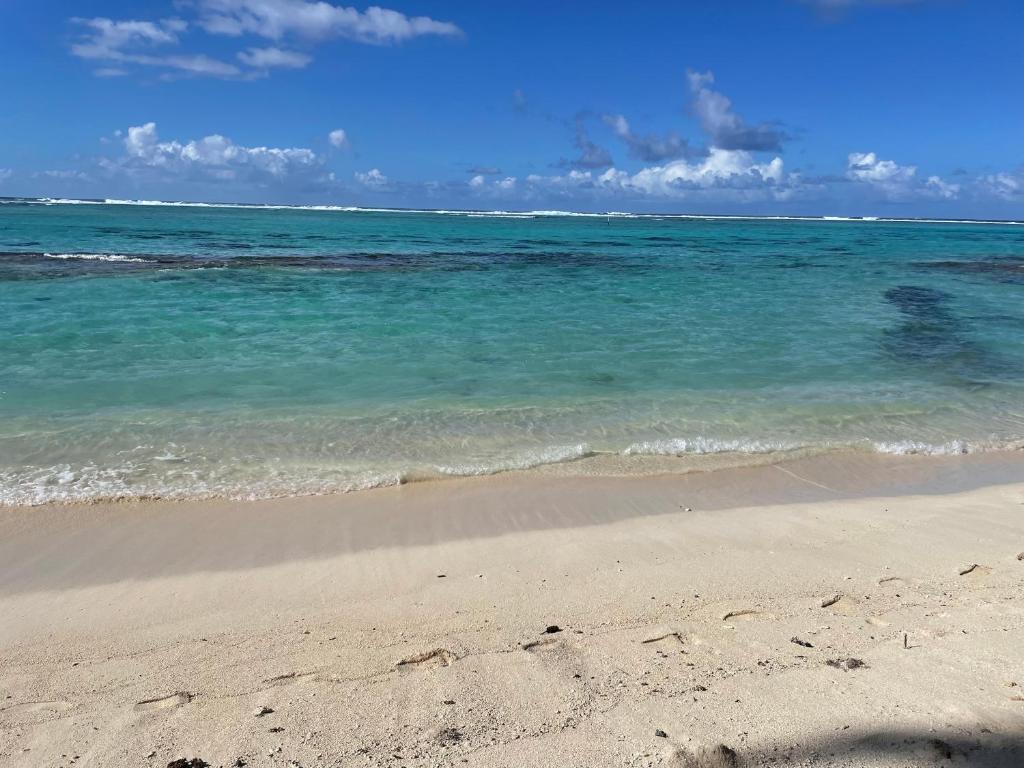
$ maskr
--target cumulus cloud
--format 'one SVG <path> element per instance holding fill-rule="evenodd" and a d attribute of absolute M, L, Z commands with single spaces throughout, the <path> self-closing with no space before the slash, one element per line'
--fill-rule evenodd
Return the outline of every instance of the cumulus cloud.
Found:
<path fill-rule="evenodd" d="M 149 122 L 139 126 L 130 127 L 123 139 L 124 155 L 104 163 L 106 170 L 134 175 L 148 174 L 176 180 L 230 181 L 262 183 L 314 178 L 322 171 L 322 159 L 308 148 L 278 148 L 261 146 L 249 147 L 238 145 L 222 135 L 214 134 L 186 142 L 160 140 L 155 122 Z"/>
<path fill-rule="evenodd" d="M 934 175 L 928 177 L 925 183 L 925 188 L 927 192 L 936 197 L 944 199 L 956 199 L 959 195 L 961 186 L 959 184 L 946 182 L 938 176 Z"/>
<path fill-rule="evenodd" d="M 670 133 L 663 137 L 654 134 L 640 135 L 633 132 L 627 119 L 622 114 L 607 114 L 602 116 L 604 123 L 609 126 L 615 135 L 626 143 L 632 155 L 645 162 L 659 162 L 689 156 L 691 152 L 688 142 L 674 133 Z"/>
<path fill-rule="evenodd" d="M 334 148 L 342 149 L 349 147 L 349 142 L 346 130 L 338 128 L 329 132 L 328 137 L 328 141 Z"/>
<path fill-rule="evenodd" d="M 960 192 L 960 185 L 946 182 L 938 176 L 932 175 L 922 182 L 917 176 L 917 167 L 910 165 L 900 165 L 894 161 L 881 159 L 873 152 L 855 152 L 848 155 L 846 177 L 851 180 L 869 185 L 882 193 L 885 198 L 893 200 L 904 200 L 917 198 L 956 199 Z"/>
<path fill-rule="evenodd" d="M 861 153 L 855 152 L 848 155 L 847 174 L 850 179 L 882 185 L 893 184 L 902 184 L 912 179 L 916 175 L 916 166 L 901 166 L 890 160 L 880 160 L 874 152 Z"/>
<path fill-rule="evenodd" d="M 311 39 L 346 38 L 366 43 L 381 44 L 396 43 L 424 35 L 453 36 L 461 35 L 461 31 L 455 24 L 423 16 L 411 17 L 397 11 L 373 6 L 362 12 L 355 8 L 305 0 L 199 0 L 200 16 L 199 23 L 208 33 L 233 36 L 252 34 L 275 40 L 291 34 Z"/>
<path fill-rule="evenodd" d="M 734 111 L 730 99 L 710 87 L 714 82 L 714 74 L 709 71 L 703 73 L 688 71 L 687 78 L 692 97 L 692 108 L 710 139 L 712 146 L 722 149 L 752 151 L 779 151 L 784 140 L 788 138 L 785 132 L 776 125 L 768 123 L 749 125 Z"/>
<path fill-rule="evenodd" d="M 589 171 L 574 169 L 563 175 L 546 176 L 533 174 L 526 178 L 530 190 L 573 196 L 583 193 L 600 197 L 624 197 L 662 199 L 727 200 L 737 202 L 761 200 L 786 200 L 807 189 L 797 174 L 785 174 L 782 158 L 776 157 L 766 162 L 759 162 L 747 151 L 712 148 L 704 158 L 692 161 L 682 159 L 661 165 L 646 167 L 634 173 L 612 167 L 598 174 Z"/>
<path fill-rule="evenodd" d="M 312 60 L 310 56 L 299 52 L 281 49 L 276 47 L 268 47 L 264 48 L 251 48 L 237 54 L 238 59 L 248 66 L 258 69 L 280 68 L 299 69 L 306 67 Z"/>
<path fill-rule="evenodd" d="M 385 188 L 389 185 L 389 178 L 376 168 L 373 168 L 366 172 L 356 172 L 355 177 L 356 181 L 365 187 L 374 190 L 381 190 Z"/>

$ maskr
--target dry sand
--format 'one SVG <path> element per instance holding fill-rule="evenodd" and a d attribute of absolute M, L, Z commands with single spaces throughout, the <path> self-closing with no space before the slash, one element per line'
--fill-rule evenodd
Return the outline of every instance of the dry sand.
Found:
<path fill-rule="evenodd" d="M 261 502 L 158 502 L 0 510 L 0 766 L 166 766 L 181 757 L 216 766 L 728 766 L 733 765 L 1024 766 L 1024 547 L 1024 462 L 1019 455 L 996 458 L 806 460 L 776 467 L 647 478 L 575 478 L 525 474 L 415 485 L 332 497 Z"/>

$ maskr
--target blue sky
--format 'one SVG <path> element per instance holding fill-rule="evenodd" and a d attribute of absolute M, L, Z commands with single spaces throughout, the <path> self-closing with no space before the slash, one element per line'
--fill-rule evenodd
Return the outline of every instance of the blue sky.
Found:
<path fill-rule="evenodd" d="M 291 0 L 85 0 L 73 3 L 6 0 L 0 13 L 0 41 L 6 61 L 0 80 L 0 195 L 63 196 L 429 207 L 1024 218 L 1024 3 L 977 0 L 779 0 L 617 4 L 600 2 L 396 2 L 374 7 Z"/>

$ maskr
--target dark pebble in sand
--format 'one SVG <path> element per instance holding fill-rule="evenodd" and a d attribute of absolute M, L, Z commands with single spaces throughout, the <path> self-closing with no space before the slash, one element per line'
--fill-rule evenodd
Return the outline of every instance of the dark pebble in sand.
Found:
<path fill-rule="evenodd" d="M 668 736 L 666 732 L 660 729 L 656 729 L 654 733 L 655 737 L 666 738 Z"/>
<path fill-rule="evenodd" d="M 801 639 L 797 637 L 791 638 L 791 642 L 800 646 L 807 648 L 814 648 L 813 644 L 807 641 Z"/>
<path fill-rule="evenodd" d="M 544 631 L 547 634 L 552 634 L 557 633 L 563 630 L 557 625 L 548 625 Z"/>
<path fill-rule="evenodd" d="M 200 758 L 192 758 L 188 759 L 184 758 L 179 758 L 168 763 L 167 768 L 209 768 L 209 764 Z"/>
<path fill-rule="evenodd" d="M 1022 552 L 1018 554 L 1016 559 L 1019 561 L 1024 561 L 1024 552 Z"/>

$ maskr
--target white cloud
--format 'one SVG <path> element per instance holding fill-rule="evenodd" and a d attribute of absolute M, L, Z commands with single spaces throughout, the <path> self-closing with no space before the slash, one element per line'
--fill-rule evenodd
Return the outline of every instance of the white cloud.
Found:
<path fill-rule="evenodd" d="M 684 156 L 691 152 L 687 141 L 672 133 L 662 137 L 652 134 L 642 136 L 634 133 L 626 117 L 620 114 L 606 114 L 601 118 L 617 137 L 625 142 L 634 156 L 646 162 L 661 162 Z"/>
<path fill-rule="evenodd" d="M 355 172 L 355 179 L 362 185 L 371 189 L 379 190 L 385 188 L 389 183 L 388 177 L 381 173 L 376 167 L 366 172 Z"/>
<path fill-rule="evenodd" d="M 918 198 L 956 199 L 960 192 L 960 185 L 946 182 L 937 175 L 930 176 L 922 182 L 917 177 L 917 167 L 910 165 L 900 165 L 894 161 L 881 159 L 873 152 L 855 152 L 848 155 L 846 177 L 854 181 L 864 183 L 881 192 L 885 198 L 892 200 L 908 200 Z"/>
<path fill-rule="evenodd" d="M 298 177 L 311 178 L 320 173 L 323 161 L 312 150 L 305 148 L 248 147 L 235 144 L 230 139 L 218 134 L 186 142 L 160 140 L 155 123 L 150 122 L 143 125 L 130 127 L 124 139 L 125 156 L 106 163 L 105 167 L 110 170 L 132 173 L 158 173 L 170 178 L 251 182 L 282 181 Z"/>
<path fill-rule="evenodd" d="M 731 99 L 709 87 L 714 83 L 714 74 L 709 71 L 704 73 L 688 71 L 687 78 L 692 97 L 692 108 L 700 121 L 703 129 L 710 137 L 712 146 L 730 150 L 763 151 L 778 151 L 787 136 L 778 126 L 767 123 L 749 125 L 733 110 Z"/>
<path fill-rule="evenodd" d="M 71 46 L 71 53 L 79 58 L 121 64 L 137 64 L 197 75 L 209 75 L 221 77 L 233 77 L 242 74 L 238 67 L 202 54 L 172 55 L 155 55 L 149 51 L 158 46 L 176 45 L 179 41 L 179 35 L 189 27 L 186 21 L 174 18 L 161 20 L 157 22 L 129 20 L 119 21 L 100 17 L 89 19 L 72 19 L 87 29 L 85 35 Z M 109 76 L 120 68 L 108 67 L 96 71 L 102 76 Z"/>
<path fill-rule="evenodd" d="M 634 173 L 612 167 L 597 175 L 589 171 L 574 170 L 564 175 L 553 176 L 529 175 L 525 181 L 532 189 L 565 194 L 587 193 L 604 196 L 631 196 L 673 199 L 700 198 L 739 201 L 788 199 L 806 188 L 797 175 L 784 173 L 783 162 L 778 156 L 767 162 L 757 162 L 748 151 L 712 148 L 706 157 L 695 161 L 680 160 L 665 164 L 646 167 Z"/>
<path fill-rule="evenodd" d="M 334 148 L 343 149 L 349 147 L 349 141 L 345 130 L 340 128 L 331 131 L 328 135 L 329 142 Z"/>
<path fill-rule="evenodd" d="M 114 20 L 103 17 L 70 19 L 84 31 L 69 49 L 75 57 L 106 64 L 94 71 L 98 77 L 127 75 L 126 64 L 168 70 L 161 76 L 165 79 L 184 74 L 243 79 L 262 77 L 272 68 L 302 69 L 313 60 L 308 54 L 279 47 L 252 47 L 234 54 L 242 66 L 201 53 L 167 54 L 166 48 L 179 45 L 183 33 L 198 29 L 211 34 L 237 36 L 251 34 L 277 41 L 289 35 L 315 40 L 343 38 L 371 44 L 394 44 L 425 35 L 452 37 L 463 34 L 455 24 L 423 16 L 411 17 L 394 10 L 373 6 L 363 11 L 318 0 L 183 0 L 175 4 L 184 11 L 192 10 L 198 17 L 192 21 L 176 18 L 155 20 Z"/>
<path fill-rule="evenodd" d="M 855 152 L 848 155 L 847 176 L 853 180 L 866 182 L 879 185 L 894 185 L 903 184 L 911 180 L 916 175 L 916 166 L 901 166 L 893 161 L 879 159 L 874 152 L 861 153 Z"/>
<path fill-rule="evenodd" d="M 272 47 L 264 48 L 251 48 L 237 54 L 237 58 L 245 64 L 257 69 L 281 68 L 300 69 L 305 67 L 312 61 L 311 57 L 303 53 Z"/>
<path fill-rule="evenodd" d="M 780 183 L 783 178 L 783 160 L 777 156 L 767 163 L 755 162 L 750 153 L 742 150 L 730 150 L 713 147 L 706 158 L 692 162 L 681 160 L 662 166 L 656 166 L 643 169 L 630 178 L 629 185 L 650 194 L 669 194 L 675 190 L 690 188 L 707 188 L 719 186 L 726 186 L 735 188 L 754 187 Z"/>
<path fill-rule="evenodd" d="M 474 176 L 470 179 L 468 183 L 471 188 L 475 189 L 479 189 L 484 186 L 486 181 L 483 175 L 478 174 Z"/>
<path fill-rule="evenodd" d="M 928 177 L 925 184 L 926 191 L 931 192 L 934 196 L 945 199 L 956 199 L 960 191 L 960 184 L 948 183 L 937 176 L 933 175 Z"/>
<path fill-rule="evenodd" d="M 187 28 L 187 23 L 179 19 L 164 19 L 156 22 L 131 20 L 117 21 L 101 17 L 91 19 L 77 18 L 72 20 L 88 29 L 83 39 L 72 45 L 71 50 L 74 55 L 87 59 L 112 59 L 117 60 L 124 56 L 123 49 L 130 47 L 144 45 L 148 46 L 177 43 L 179 34 Z"/>
<path fill-rule="evenodd" d="M 982 175 L 978 180 L 978 185 L 983 193 L 1003 200 L 1014 201 L 1024 195 L 1024 173 L 1018 176 L 1005 172 Z"/>
<path fill-rule="evenodd" d="M 311 2 L 307 0 L 200 0 L 200 23 L 208 33 L 235 36 L 252 33 L 275 41 L 292 34 L 312 39 L 340 37 L 367 43 L 383 44 L 399 42 L 424 35 L 458 36 L 462 31 L 454 24 L 425 17 L 410 17 L 397 11 L 373 6 L 362 12 L 353 7 L 337 6 L 324 1 Z"/>
<path fill-rule="evenodd" d="M 64 181 L 87 181 L 91 179 L 88 174 L 82 171 L 72 170 L 47 170 L 35 175 L 52 179 Z"/>

